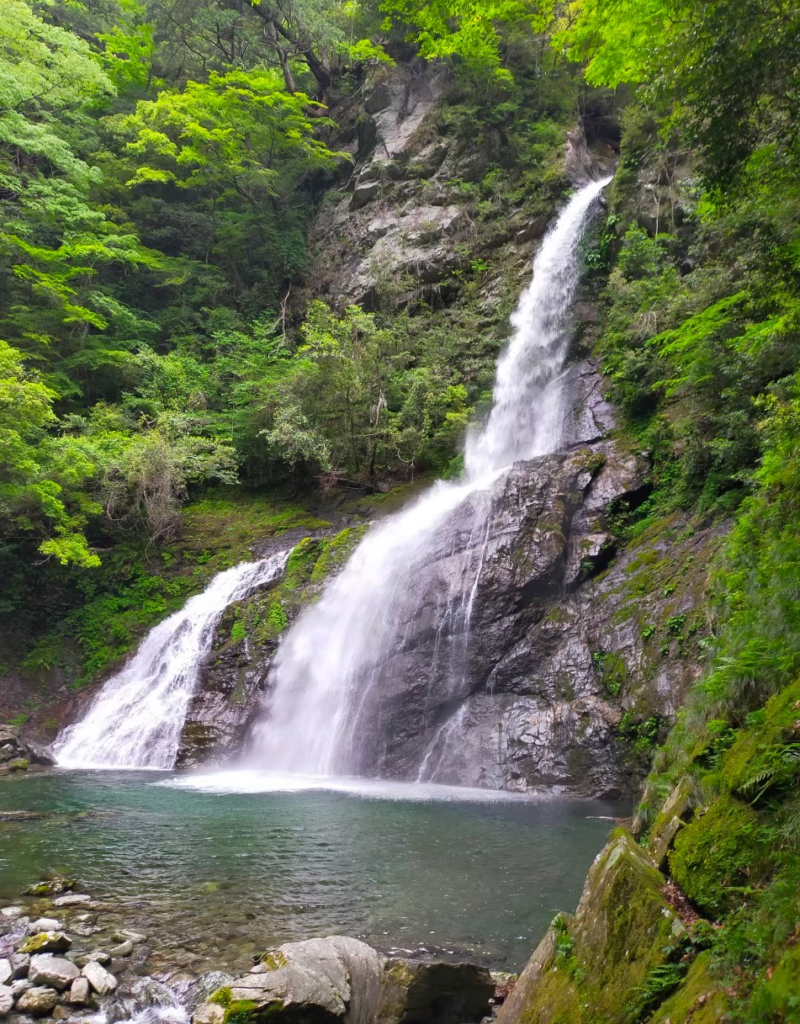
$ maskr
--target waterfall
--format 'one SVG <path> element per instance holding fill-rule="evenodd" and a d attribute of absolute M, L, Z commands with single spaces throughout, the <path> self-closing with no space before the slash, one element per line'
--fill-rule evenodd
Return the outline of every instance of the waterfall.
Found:
<path fill-rule="evenodd" d="M 188 601 L 185 606 L 152 629 L 124 668 L 105 683 L 82 720 L 62 731 L 53 748 L 59 764 L 65 767 L 170 769 L 174 766 L 186 713 L 197 684 L 202 664 L 211 647 L 216 626 L 226 607 L 280 576 L 285 566 L 289 552 L 283 552 L 253 563 L 242 563 L 216 575 L 205 590 Z"/>
<path fill-rule="evenodd" d="M 579 244 L 595 199 L 610 179 L 585 185 L 571 200 L 545 238 L 534 262 L 532 279 L 512 317 L 513 336 L 498 365 L 491 413 L 483 429 L 470 435 L 466 444 L 464 482 L 438 483 L 409 508 L 371 528 L 342 571 L 326 588 L 320 600 L 304 612 L 281 642 L 272 667 L 269 697 L 256 737 L 256 757 L 270 771 L 315 775 L 358 774 L 374 763 L 374 724 L 380 717 L 384 691 L 397 684 L 411 623 L 436 635 L 435 678 L 450 691 L 457 706 L 462 667 L 468 654 L 470 618 L 487 544 L 491 510 L 490 485 L 515 462 L 557 450 L 564 410 L 560 383 L 571 340 L 571 309 L 580 277 Z M 451 730 L 440 728 L 425 756 L 409 775 L 421 779 L 443 756 L 431 757 L 434 744 L 452 741 Z M 425 587 L 423 569 L 445 552 L 458 568 Z"/>

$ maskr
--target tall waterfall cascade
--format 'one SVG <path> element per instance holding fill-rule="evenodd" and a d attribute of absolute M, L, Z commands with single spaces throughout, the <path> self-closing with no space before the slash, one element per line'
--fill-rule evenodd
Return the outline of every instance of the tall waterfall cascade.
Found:
<path fill-rule="evenodd" d="M 66 767 L 170 769 L 174 766 L 188 707 L 197 686 L 202 665 L 211 648 L 216 627 L 225 609 L 232 603 L 275 579 L 283 572 L 289 552 L 282 552 L 259 561 L 242 563 L 216 575 L 205 590 L 188 601 L 185 606 L 152 629 L 142 642 L 135 655 L 122 670 L 107 681 L 83 718 L 60 734 L 53 748 L 59 764 Z"/>
<path fill-rule="evenodd" d="M 572 336 L 572 310 L 580 275 L 580 243 L 596 200 L 610 178 L 588 184 L 575 194 L 545 238 L 534 262 L 532 279 L 512 317 L 512 338 L 498 364 L 492 409 L 484 428 L 468 436 L 463 482 L 439 482 L 410 507 L 371 529 L 317 602 L 296 621 L 280 645 L 271 670 L 269 694 L 255 739 L 253 758 L 268 771 L 309 775 L 354 775 L 369 771 L 376 758 L 374 724 L 380 719 L 383 691 L 395 683 L 412 624 L 425 627 L 436 634 L 434 674 L 438 685 L 452 689 L 455 713 L 437 729 L 418 766 L 409 766 L 408 778 L 433 781 L 445 747 L 454 741 L 460 722 L 457 694 L 469 652 L 470 622 L 487 544 L 492 508 L 490 487 L 515 463 L 559 450 L 565 399 L 561 382 Z M 428 587 L 423 569 L 445 553 L 459 568 Z M 459 526 L 452 525 L 457 510 Z"/>

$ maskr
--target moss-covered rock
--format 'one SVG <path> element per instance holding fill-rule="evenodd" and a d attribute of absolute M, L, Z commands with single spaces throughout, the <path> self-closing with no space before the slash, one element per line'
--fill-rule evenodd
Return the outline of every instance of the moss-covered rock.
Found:
<path fill-rule="evenodd" d="M 679 833 L 669 857 L 670 870 L 674 879 L 690 900 L 705 913 L 715 916 L 732 906 L 758 878 L 766 847 L 766 835 L 758 814 L 753 808 L 727 794 L 723 794 Z"/>
<path fill-rule="evenodd" d="M 619 831 L 596 859 L 590 871 L 574 919 L 558 919 L 521 976 L 513 992 L 500 1011 L 497 1024 L 629 1024 L 642 1019 L 653 1007 L 646 1002 L 647 987 L 656 973 L 667 966 L 687 931 L 662 894 L 665 878 L 627 832 Z"/>
<path fill-rule="evenodd" d="M 690 967 L 685 979 L 676 992 L 664 1001 L 647 1024 L 720 1024 L 727 1019 L 728 999 L 718 980 L 714 978 L 709 969 L 710 957 L 706 952 L 698 956 Z"/>

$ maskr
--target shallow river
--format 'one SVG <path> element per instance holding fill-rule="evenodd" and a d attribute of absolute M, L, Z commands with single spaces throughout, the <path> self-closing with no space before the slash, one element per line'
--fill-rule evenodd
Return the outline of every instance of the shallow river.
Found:
<path fill-rule="evenodd" d="M 16 902 L 20 889 L 50 869 L 78 876 L 81 889 L 104 901 L 112 914 L 156 938 L 173 964 L 197 969 L 246 967 L 249 955 L 285 940 L 336 933 L 358 936 L 382 949 L 422 950 L 468 957 L 508 971 L 521 968 L 557 910 L 574 910 L 587 869 L 614 823 L 606 817 L 624 812 L 618 805 L 553 797 L 523 797 L 438 786 L 359 782 L 303 783 L 238 772 L 202 776 L 174 773 L 54 771 L 0 783 L 0 810 L 43 812 L 40 817 L 0 824 L 0 900 Z"/>

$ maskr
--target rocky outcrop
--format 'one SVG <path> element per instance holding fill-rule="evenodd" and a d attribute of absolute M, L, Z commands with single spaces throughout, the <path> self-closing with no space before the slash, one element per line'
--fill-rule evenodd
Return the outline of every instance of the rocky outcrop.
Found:
<path fill-rule="evenodd" d="M 24 740 L 16 729 L 8 727 L 0 726 L 0 775 L 27 770 L 32 765 L 53 765 L 56 761 L 43 747 L 31 741 Z"/>

